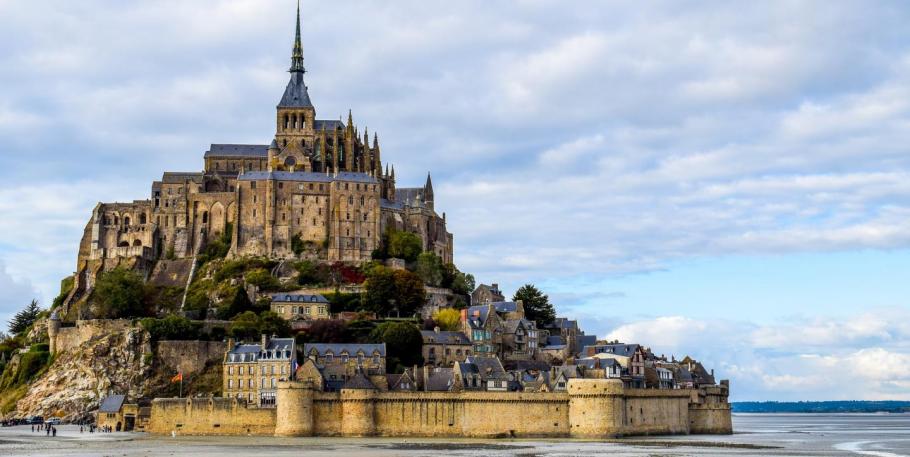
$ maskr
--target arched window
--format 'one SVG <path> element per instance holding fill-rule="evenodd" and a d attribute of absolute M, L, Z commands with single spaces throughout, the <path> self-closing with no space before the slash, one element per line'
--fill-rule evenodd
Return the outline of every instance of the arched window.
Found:
<path fill-rule="evenodd" d="M 204 211 L 202 215 L 202 222 L 203 224 L 207 224 L 208 222 L 208 212 L 206 211 Z"/>
<path fill-rule="evenodd" d="M 126 226 L 130 226 L 130 218 L 127 216 L 125 216 L 124 219 L 124 225 Z"/>
<path fill-rule="evenodd" d="M 140 217 L 140 224 L 144 224 L 143 225 L 147 223 L 147 218 L 145 213 L 141 213 L 139 217 Z"/>
<path fill-rule="evenodd" d="M 120 243 L 119 241 L 118 247 L 129 247 L 129 242 L 127 241 L 121 241 Z"/>
<path fill-rule="evenodd" d="M 137 239 L 135 241 L 134 239 L 133 246 L 136 247 L 141 247 L 142 245 L 142 244 L 141 240 Z"/>
<path fill-rule="evenodd" d="M 289 117 L 287 114 L 284 117 L 284 128 L 287 129 L 289 128 L 289 122 L 290 124 Z"/>

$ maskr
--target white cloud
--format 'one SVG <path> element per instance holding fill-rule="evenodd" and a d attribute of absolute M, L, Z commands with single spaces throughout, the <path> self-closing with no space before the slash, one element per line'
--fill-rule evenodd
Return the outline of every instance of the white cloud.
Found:
<path fill-rule="evenodd" d="M 734 399 L 742 400 L 763 399 L 792 400 L 859 399 L 910 399 L 910 391 L 898 391 L 894 387 L 910 383 L 910 311 L 903 309 L 881 309 L 839 319 L 819 317 L 808 319 L 796 319 L 791 323 L 758 325 L 741 321 L 692 319 L 680 316 L 665 316 L 619 324 L 606 334 L 606 338 L 645 344 L 658 354 L 690 355 L 701 361 L 720 378 L 731 378 Z"/>

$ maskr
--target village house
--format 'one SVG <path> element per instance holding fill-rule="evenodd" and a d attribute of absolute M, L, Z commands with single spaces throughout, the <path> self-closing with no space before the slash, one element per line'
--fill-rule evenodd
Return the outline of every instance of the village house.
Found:
<path fill-rule="evenodd" d="M 421 331 L 423 342 L 422 354 L 424 359 L 424 364 L 439 366 L 450 366 L 457 361 L 464 361 L 472 352 L 472 345 L 464 333 L 455 331 L 441 331 L 439 327 L 435 327 L 434 330 L 425 330 Z"/>
<path fill-rule="evenodd" d="M 272 338 L 262 335 L 260 344 L 235 343 L 233 339 L 228 339 L 228 349 L 224 355 L 222 371 L 223 389 L 225 397 L 242 399 L 260 406 L 274 406 L 277 386 L 277 382 L 293 379 L 294 368 L 297 362 L 296 345 L 293 338 Z"/>
<path fill-rule="evenodd" d="M 535 323 L 524 318 L 504 320 L 502 328 L 502 358 L 505 360 L 530 360 L 536 355 L 538 347 L 538 332 Z"/>
<path fill-rule="evenodd" d="M 331 319 L 330 302 L 321 294 L 279 293 L 281 294 L 271 294 L 271 301 L 270 310 L 285 319 L 290 321 L 295 320 L 310 320 Z"/>
<path fill-rule="evenodd" d="M 98 427 L 109 427 L 114 431 L 144 431 L 148 425 L 150 418 L 150 408 L 147 406 L 141 406 L 137 403 L 126 403 L 126 395 L 110 395 L 103 399 L 100 406 L 95 415 L 95 422 Z"/>
<path fill-rule="evenodd" d="M 623 344 L 616 342 L 604 344 L 597 344 L 585 347 L 582 352 L 586 358 L 614 359 L 623 367 L 623 375 L 622 379 L 625 386 L 629 388 L 645 388 L 645 382 L 644 363 L 645 357 L 645 353 L 642 347 L 637 344 Z"/>
<path fill-rule="evenodd" d="M 471 294 L 471 305 L 473 306 L 484 305 L 489 303 L 505 301 L 505 298 L 496 282 L 491 285 L 480 284 Z"/>
<path fill-rule="evenodd" d="M 385 343 L 373 344 L 353 344 L 343 343 L 337 344 L 315 343 L 304 344 L 304 354 L 308 359 L 312 360 L 324 377 L 326 385 L 332 390 L 336 387 L 341 387 L 338 383 L 348 380 L 361 371 L 366 377 L 380 376 L 384 377 L 386 373 L 386 348 Z"/>

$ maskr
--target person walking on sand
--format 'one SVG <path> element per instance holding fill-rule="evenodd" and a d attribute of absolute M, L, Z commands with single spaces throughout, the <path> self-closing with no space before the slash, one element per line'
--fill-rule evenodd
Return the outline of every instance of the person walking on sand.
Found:
<path fill-rule="evenodd" d="M 57 431 L 56 427 L 52 427 L 52 436 L 55 437 L 56 437 Z"/>

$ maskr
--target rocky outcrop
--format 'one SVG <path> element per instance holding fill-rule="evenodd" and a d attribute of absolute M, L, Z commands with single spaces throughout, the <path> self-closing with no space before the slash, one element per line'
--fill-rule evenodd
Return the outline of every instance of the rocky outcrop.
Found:
<path fill-rule="evenodd" d="M 86 417 L 97 408 L 101 400 L 110 393 L 125 394 L 130 398 L 137 398 L 146 395 L 150 388 L 149 382 L 152 359 L 152 346 L 148 334 L 139 325 L 108 333 L 94 336 L 80 345 L 57 354 L 48 370 L 31 384 L 25 396 L 17 404 L 16 416 L 40 415 L 61 417 L 65 420 L 72 420 Z"/>

